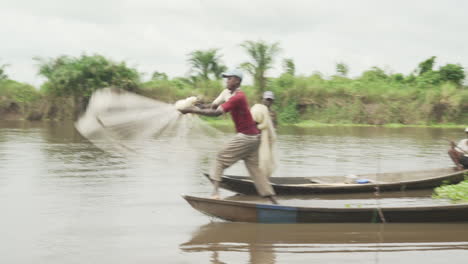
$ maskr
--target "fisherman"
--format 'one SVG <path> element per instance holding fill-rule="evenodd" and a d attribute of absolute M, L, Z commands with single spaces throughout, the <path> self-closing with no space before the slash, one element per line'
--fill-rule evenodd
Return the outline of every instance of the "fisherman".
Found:
<path fill-rule="evenodd" d="M 271 176 L 276 168 L 276 140 L 275 123 L 276 115 L 270 108 L 274 100 L 274 94 L 270 91 L 266 91 L 263 95 L 262 104 L 255 104 L 251 109 L 251 113 L 253 118 L 257 125 L 257 127 L 261 132 L 261 143 L 259 149 L 259 166 L 263 173 L 269 177 Z"/>
<path fill-rule="evenodd" d="M 275 197 L 275 193 L 267 177 L 262 171 L 259 166 L 259 161 L 260 131 L 257 127 L 249 110 L 247 100 L 245 94 L 240 87 L 243 77 L 243 73 L 236 69 L 222 74 L 222 78 L 227 78 L 227 88 L 231 94 L 228 100 L 215 109 L 203 109 L 196 107 L 190 107 L 179 110 L 182 114 L 190 113 L 207 116 L 218 116 L 230 111 L 237 133 L 223 148 L 217 155 L 216 162 L 210 177 L 214 186 L 212 198 L 219 199 L 219 185 L 221 181 L 224 170 L 240 160 L 244 160 L 246 166 L 260 196 L 268 198 L 272 203 L 277 204 Z"/>
<path fill-rule="evenodd" d="M 271 107 L 274 102 L 275 98 L 274 93 L 271 91 L 266 91 L 263 93 L 262 104 L 264 104 L 268 108 L 270 116 L 270 118 L 273 123 L 274 127 L 278 126 L 277 125 L 277 120 L 275 111 L 273 111 Z"/>
<path fill-rule="evenodd" d="M 451 147 L 448 152 L 449 155 L 452 160 L 455 164 L 457 168 L 457 170 L 461 170 L 468 169 L 468 126 L 465 130 L 465 131 L 467 138 L 460 140 L 458 144 L 455 144 L 455 142 L 451 141 L 450 142 Z"/>

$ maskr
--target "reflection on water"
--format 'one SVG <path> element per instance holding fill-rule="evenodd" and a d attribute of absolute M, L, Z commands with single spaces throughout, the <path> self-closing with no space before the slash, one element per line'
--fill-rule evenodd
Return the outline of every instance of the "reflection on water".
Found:
<path fill-rule="evenodd" d="M 246 223 L 211 223 L 201 227 L 194 232 L 190 240 L 180 245 L 181 250 L 191 253 L 212 252 L 212 263 L 223 263 L 223 256 L 233 252 L 244 252 L 249 254 L 249 263 L 276 263 L 276 256 L 285 254 L 332 253 L 363 253 L 408 252 L 468 250 L 468 224 L 319 224 L 266 224 L 262 225 Z"/>
<path fill-rule="evenodd" d="M 342 262 L 369 263 L 440 263 L 440 260 L 450 259 L 450 263 L 465 263 L 467 255 L 468 226 L 464 224 L 402 225 L 342 225 L 338 224 L 294 225 L 243 224 L 216 222 L 208 225 L 211 219 L 194 210 L 179 196 L 184 193 L 208 197 L 212 188 L 201 173 L 208 170 L 212 157 L 224 139 L 193 138 L 189 141 L 148 139 L 135 145 L 136 154 L 108 153 L 100 150 L 77 133 L 71 123 L 0 121 L 0 245 L 0 263 L 238 263 L 338 263 Z M 457 129 L 436 129 L 338 128 L 281 128 L 279 136 L 280 167 L 277 176 L 340 175 L 445 167 L 452 165 L 446 154 L 447 144 L 443 138 L 457 139 L 465 135 Z M 350 194 L 345 196 L 330 195 L 307 197 L 281 197 L 283 203 L 328 206 L 363 206 L 377 202 L 367 194 Z M 429 191 L 403 193 L 399 196 L 383 195 L 379 201 L 386 205 L 434 204 L 446 202 L 431 200 Z M 226 171 L 230 174 L 247 175 L 244 165 L 240 163 Z M 228 199 L 254 200 L 258 197 L 235 196 Z M 223 197 L 233 196 L 231 192 L 223 191 Z"/>

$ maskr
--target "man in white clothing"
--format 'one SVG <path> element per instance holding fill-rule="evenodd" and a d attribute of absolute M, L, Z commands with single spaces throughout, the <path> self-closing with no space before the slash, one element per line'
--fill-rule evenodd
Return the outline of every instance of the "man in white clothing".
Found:
<path fill-rule="evenodd" d="M 449 149 L 448 153 L 452 160 L 455 164 L 458 170 L 461 170 L 468 169 L 468 127 L 464 129 L 467 136 L 467 138 L 465 139 L 460 140 L 458 144 L 454 144 L 456 143 L 452 141 L 449 143 L 451 144 L 451 148 Z"/>
<path fill-rule="evenodd" d="M 264 104 L 268 108 L 270 116 L 271 121 L 272 121 L 275 128 L 277 127 L 277 123 L 276 112 L 274 112 L 271 108 L 272 104 L 274 103 L 275 97 L 273 92 L 271 91 L 266 91 L 263 93 L 262 104 Z"/>

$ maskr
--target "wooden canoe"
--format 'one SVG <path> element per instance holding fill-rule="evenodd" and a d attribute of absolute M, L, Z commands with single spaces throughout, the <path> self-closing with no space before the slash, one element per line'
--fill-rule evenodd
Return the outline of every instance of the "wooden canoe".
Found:
<path fill-rule="evenodd" d="M 361 183 L 345 183 L 347 176 L 327 176 L 305 177 L 271 177 L 270 181 L 277 195 L 294 195 L 332 193 L 355 193 L 374 192 L 377 186 L 383 191 L 399 191 L 429 189 L 437 187 L 445 183 L 452 184 L 458 183 L 464 179 L 464 175 L 468 170 L 458 171 L 453 168 L 443 168 L 438 169 L 411 171 L 356 175 L 358 179 L 364 179 L 369 180 L 369 183 L 359 184 Z M 235 192 L 243 194 L 258 194 L 250 177 L 245 176 L 223 175 L 220 187 Z M 206 173 L 205 177 L 210 177 Z"/>
<path fill-rule="evenodd" d="M 183 198 L 194 208 L 202 213 L 228 221 L 241 222 L 275 223 L 371 223 L 382 222 L 378 213 L 378 208 L 342 208 L 300 207 L 266 204 L 234 201 L 211 199 L 184 195 Z M 394 223 L 429 222 L 468 222 L 468 203 L 461 204 L 413 207 L 384 207 L 380 209 L 385 218 L 386 222 Z"/>

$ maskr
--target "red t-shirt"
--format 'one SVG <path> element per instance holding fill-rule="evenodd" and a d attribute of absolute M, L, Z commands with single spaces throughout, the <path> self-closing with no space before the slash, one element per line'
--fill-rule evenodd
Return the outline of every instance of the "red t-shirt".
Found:
<path fill-rule="evenodd" d="M 231 112 L 231 115 L 236 127 L 236 131 L 248 135 L 255 135 L 260 133 L 256 126 L 256 124 L 252 117 L 249 108 L 246 97 L 243 91 L 237 91 L 233 96 L 228 99 L 228 101 L 221 105 L 224 112 Z"/>

